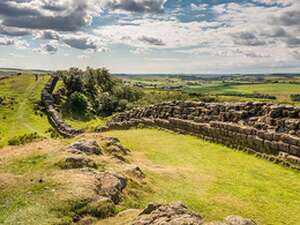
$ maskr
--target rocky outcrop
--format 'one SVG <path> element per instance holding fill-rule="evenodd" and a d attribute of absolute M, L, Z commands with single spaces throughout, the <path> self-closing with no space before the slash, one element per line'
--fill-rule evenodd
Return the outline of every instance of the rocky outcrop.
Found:
<path fill-rule="evenodd" d="M 131 177 L 137 178 L 137 179 L 141 180 L 145 178 L 145 174 L 143 172 L 140 168 L 141 167 L 139 167 L 135 165 L 130 165 L 125 171 L 125 173 Z"/>
<path fill-rule="evenodd" d="M 189 210 L 180 202 L 177 202 L 172 204 L 166 205 L 151 203 L 143 210 L 137 218 L 132 224 L 133 225 L 156 225 L 167 224 L 186 225 L 184 224 L 191 225 L 199 225 L 203 224 L 203 218 L 195 213 Z"/>
<path fill-rule="evenodd" d="M 212 222 L 205 223 L 203 217 L 191 211 L 185 206 L 180 202 L 175 202 L 177 203 L 163 205 L 163 204 L 150 203 L 139 215 L 132 223 L 132 225 L 160 225 L 164 224 L 177 225 L 258 225 L 254 221 L 237 216 L 230 216 L 226 217 L 224 221 L 220 221 Z"/>
<path fill-rule="evenodd" d="M 54 106 L 55 102 L 54 98 L 52 94 L 59 79 L 59 77 L 57 74 L 53 74 L 48 82 L 44 88 L 41 95 L 41 101 L 43 105 L 45 108 L 48 118 L 49 121 L 54 128 L 62 135 L 66 137 L 73 137 L 83 133 L 83 130 L 78 130 L 73 128 L 68 125 L 62 120 Z"/>
<path fill-rule="evenodd" d="M 107 171 L 105 172 L 100 172 L 96 174 L 96 176 L 99 182 L 98 186 L 99 188 L 99 195 L 109 198 L 113 203 L 117 204 L 121 202 L 122 200 L 122 192 L 125 187 L 126 187 L 127 183 L 126 178 L 123 177 Z"/>
<path fill-rule="evenodd" d="M 156 126 L 183 133 L 187 133 L 195 135 L 210 141 L 221 143 L 227 146 L 247 151 L 281 164 L 299 169 L 300 167 L 300 107 L 295 107 L 274 105 L 267 103 L 218 103 L 186 102 L 174 101 L 142 108 L 137 108 L 130 111 L 118 114 L 112 118 L 112 119 L 103 130 L 110 129 L 125 129 L 142 124 L 148 126 Z"/>
<path fill-rule="evenodd" d="M 104 140 L 120 145 L 119 141 L 116 139 L 101 136 L 98 144 L 96 140 L 88 138 L 79 140 L 71 144 L 64 149 L 66 151 L 64 156 L 55 164 L 62 169 L 63 177 L 70 177 L 67 181 L 67 187 L 76 187 L 79 194 L 75 194 L 76 198 L 73 205 L 71 205 L 73 224 L 85 224 L 90 222 L 94 222 L 98 219 L 102 219 L 113 216 L 117 213 L 116 207 L 123 199 L 124 190 L 126 187 L 128 182 L 132 182 L 124 171 L 128 164 L 114 164 L 110 165 L 106 168 L 107 163 L 114 163 L 114 161 L 110 159 L 111 155 L 104 151 L 102 147 Z M 74 180 L 75 185 L 73 183 Z"/>
<path fill-rule="evenodd" d="M 112 137 L 106 137 L 103 139 L 103 143 L 105 151 L 109 154 L 114 155 L 118 154 L 121 155 L 127 155 L 129 151 L 127 148 L 126 148 L 121 144 L 119 139 Z"/>
<path fill-rule="evenodd" d="M 82 154 L 83 153 L 88 155 L 92 155 L 93 154 L 98 155 L 102 154 L 102 151 L 100 147 L 95 140 L 80 140 L 74 143 L 69 146 L 70 152 L 78 154 Z"/>

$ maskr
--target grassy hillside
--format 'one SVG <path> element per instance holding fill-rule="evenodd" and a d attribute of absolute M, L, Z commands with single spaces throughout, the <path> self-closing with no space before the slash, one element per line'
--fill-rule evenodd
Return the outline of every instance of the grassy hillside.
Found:
<path fill-rule="evenodd" d="M 40 76 L 38 81 L 35 81 L 35 75 L 26 74 L 19 76 L 13 76 L 7 79 L 0 81 L 0 97 L 4 97 L 6 98 L 4 106 L 0 104 L 0 147 L 7 145 L 8 140 L 14 137 L 20 136 L 37 132 L 38 135 L 43 136 L 48 136 L 44 133 L 51 127 L 45 114 L 35 114 L 34 105 L 40 100 L 41 92 L 45 84 L 48 80 L 50 76 Z M 87 130 L 91 130 L 102 125 L 104 125 L 105 119 L 99 118 L 95 118 L 88 121 L 82 120 L 77 120 L 69 118 L 65 118 L 66 122 L 67 123 L 76 128 L 83 128 Z"/>
<path fill-rule="evenodd" d="M 34 104 L 40 100 L 41 91 L 45 84 L 49 78 L 48 76 L 41 76 L 38 81 L 35 81 L 35 77 L 32 75 L 22 75 L 20 76 L 12 76 L 11 78 L 0 81 L 0 96 L 8 98 L 5 105 L 0 105 L 0 146 L 5 145 L 9 139 L 13 137 L 30 133 L 36 132 L 41 135 L 44 135 L 45 132 L 50 126 L 47 120 L 46 116 L 36 115 L 34 111 Z"/>
<path fill-rule="evenodd" d="M 130 220 L 140 212 L 126 209 L 141 209 L 150 202 L 171 202 L 180 200 L 205 217 L 207 221 L 219 219 L 232 214 L 253 218 L 259 225 L 298 225 L 300 205 L 300 174 L 297 172 L 228 148 L 221 145 L 210 143 L 188 135 L 181 135 L 154 129 L 134 129 L 126 131 L 112 131 L 104 134 L 117 137 L 131 150 L 130 155 L 126 157 L 130 163 L 137 165 L 144 171 L 146 177 L 141 183 L 130 179 L 124 193 L 124 202 L 119 205 L 117 210 L 122 212 L 120 216 L 93 223 L 99 225 L 105 224 L 120 225 L 128 225 Z M 58 163 L 70 154 L 67 147 L 74 139 L 69 140 L 47 140 L 16 147 L 6 147 L 1 150 L 0 179 L 0 224 L 11 225 L 54 225 L 71 224 L 73 213 L 71 205 L 78 204 L 84 199 L 91 197 L 94 189 L 91 178 L 82 169 L 61 170 Z M 120 173 L 127 165 L 104 155 L 87 156 L 98 165 L 98 170 L 106 169 Z M 101 135 L 90 134 L 80 138 L 94 138 L 101 143 Z"/>
<path fill-rule="evenodd" d="M 209 143 L 191 136 L 179 135 L 153 129 L 134 129 L 127 131 L 116 131 L 108 132 L 107 135 L 118 137 L 122 143 L 132 150 L 132 161 L 146 171 L 152 192 L 142 192 L 140 198 L 128 198 L 126 202 L 127 206 L 143 206 L 150 201 L 168 202 L 179 200 L 206 216 L 209 220 L 220 219 L 229 214 L 236 214 L 255 219 L 260 224 L 284 225 L 299 224 L 300 198 L 299 192 L 300 188 L 300 173 L 281 167 L 270 162 L 259 159 L 241 152 L 236 152 L 221 145 Z"/>

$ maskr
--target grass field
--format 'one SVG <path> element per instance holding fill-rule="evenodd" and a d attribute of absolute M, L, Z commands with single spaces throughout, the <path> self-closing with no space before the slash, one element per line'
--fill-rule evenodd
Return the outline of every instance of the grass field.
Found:
<path fill-rule="evenodd" d="M 97 117 L 87 121 L 81 120 L 77 120 L 70 118 L 65 118 L 65 122 L 71 126 L 78 129 L 83 129 L 88 132 L 93 131 L 98 127 L 104 126 L 106 122 L 109 118 L 105 118 Z"/>
<path fill-rule="evenodd" d="M 291 94 L 299 94 L 300 92 L 300 84 L 296 84 L 274 83 L 260 84 L 238 85 L 234 85 L 226 86 L 220 83 L 217 83 L 213 84 L 206 84 L 208 85 L 189 87 L 187 91 L 205 94 L 214 94 L 239 93 L 243 93 L 247 94 L 257 92 L 262 94 L 266 94 L 271 95 L 277 97 L 277 102 L 288 102 L 292 103 L 290 97 Z"/>
<path fill-rule="evenodd" d="M 0 81 L 0 97 L 11 97 L 15 98 L 15 103 L 11 105 L 0 106 L 0 146 L 6 145 L 9 139 L 13 137 L 30 133 L 36 132 L 41 135 L 45 135 L 45 132 L 50 126 L 46 117 L 46 116 L 35 115 L 33 108 L 35 103 L 40 100 L 41 91 L 47 81 L 50 78 L 46 76 L 41 76 L 38 81 L 35 81 L 35 77 L 32 75 L 23 75 L 19 76 L 14 76 L 8 79 Z"/>
<path fill-rule="evenodd" d="M 180 135 L 156 129 L 134 129 L 126 131 L 113 131 L 103 134 L 119 138 L 123 144 L 131 150 L 130 155 L 126 157 L 131 163 L 139 166 L 146 175 L 145 181 L 141 183 L 130 181 L 124 192 L 124 202 L 118 207 L 119 211 L 130 209 L 141 209 L 150 202 L 159 202 L 166 203 L 180 200 L 192 209 L 204 216 L 207 221 L 221 219 L 226 216 L 236 214 L 254 219 L 259 225 L 299 225 L 300 195 L 300 175 L 297 171 L 291 170 L 220 145 L 210 143 L 188 135 Z M 92 196 L 94 186 L 90 186 L 90 177 L 85 175 L 78 170 L 61 170 L 56 164 L 68 154 L 66 150 L 68 145 L 75 140 L 69 140 L 45 140 L 18 147 L 6 147 L 1 150 L 0 177 L 0 224 L 11 225 L 31 225 L 70 224 L 72 213 L 70 204 Z M 119 163 L 102 155 L 100 156 L 89 156 L 99 165 L 99 169 L 104 168 L 111 170 L 123 171 L 126 164 Z M 139 211 L 130 211 L 122 216 L 97 222 L 97 224 L 127 225 L 132 218 L 137 215 Z M 90 134 L 83 138 L 100 137 Z"/>
<path fill-rule="evenodd" d="M 153 129 L 133 129 L 126 131 L 113 131 L 106 133 L 106 135 L 118 137 L 125 146 L 132 150 L 132 161 L 146 171 L 148 182 L 152 191 L 145 191 L 140 193 L 139 198 L 127 198 L 125 203 L 126 207 L 144 207 L 149 201 L 170 202 L 180 200 L 196 211 L 206 216 L 208 220 L 220 219 L 231 214 L 236 214 L 252 218 L 262 225 L 298 225 L 300 220 L 300 174 L 296 172 L 246 154 L 242 152 L 238 152 L 223 146 L 209 143 L 191 136 L 179 135 Z"/>

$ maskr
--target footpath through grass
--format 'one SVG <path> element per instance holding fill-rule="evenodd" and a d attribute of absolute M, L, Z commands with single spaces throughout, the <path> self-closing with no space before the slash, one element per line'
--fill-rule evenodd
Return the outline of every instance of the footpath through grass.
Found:
<path fill-rule="evenodd" d="M 38 81 L 35 81 L 35 77 L 32 75 L 22 75 L 20 76 L 13 76 L 10 78 L 0 81 L 0 96 L 5 97 L 11 99 L 8 101 L 6 101 L 7 105 L 0 105 L 0 147 L 7 144 L 8 140 L 16 136 L 37 132 L 40 135 L 45 135 L 45 131 L 50 128 L 46 115 L 36 115 L 34 111 L 34 104 L 40 100 L 41 91 L 49 78 L 48 76 L 40 76 Z M 15 100 L 11 100 L 12 97 Z"/>
<path fill-rule="evenodd" d="M 182 201 L 190 207 L 205 216 L 209 221 L 223 218 L 229 215 L 235 214 L 254 219 L 260 225 L 300 225 L 300 173 L 280 166 L 264 160 L 258 159 L 245 153 L 236 151 L 218 144 L 213 144 L 188 135 L 180 135 L 154 129 L 132 129 L 127 131 L 113 131 L 106 133 L 106 135 L 118 137 L 125 146 L 132 150 L 132 160 L 146 172 L 151 191 L 143 191 L 136 197 L 127 198 L 125 203 L 126 207 L 143 207 L 150 201 L 165 202 Z"/>

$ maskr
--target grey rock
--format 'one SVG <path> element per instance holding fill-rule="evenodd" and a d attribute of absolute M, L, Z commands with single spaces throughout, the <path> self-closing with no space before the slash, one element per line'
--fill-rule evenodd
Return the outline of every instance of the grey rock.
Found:
<path fill-rule="evenodd" d="M 100 147 L 95 140 L 81 140 L 79 141 L 74 143 L 69 147 L 71 152 L 76 153 L 84 153 L 90 155 L 90 154 L 94 154 L 98 155 L 102 154 L 101 148 Z"/>
<path fill-rule="evenodd" d="M 123 177 L 110 172 L 105 172 L 96 173 L 98 174 L 96 176 L 99 182 L 98 187 L 98 189 L 99 195 L 110 198 L 115 204 L 121 202 L 122 198 L 122 192 L 124 188 L 125 188 L 127 184 L 127 180 Z"/>
<path fill-rule="evenodd" d="M 239 216 L 232 215 L 227 217 L 226 216 L 225 221 L 230 225 L 257 225 L 253 220 L 245 218 L 243 218 Z"/>
<path fill-rule="evenodd" d="M 82 156 L 78 156 L 74 155 L 76 156 L 71 156 L 67 157 L 63 160 L 58 163 L 59 167 L 60 167 L 63 169 L 69 169 L 82 168 L 86 167 L 93 168 L 97 168 L 96 162 L 95 164 L 94 161 L 90 159 L 86 158 Z"/>
<path fill-rule="evenodd" d="M 149 204 L 146 208 L 132 223 L 132 225 L 168 225 L 166 224 L 175 225 L 200 225 L 204 223 L 202 217 L 191 211 L 185 206 L 180 202 L 176 202 L 176 203 L 164 205 L 153 203 Z"/>

